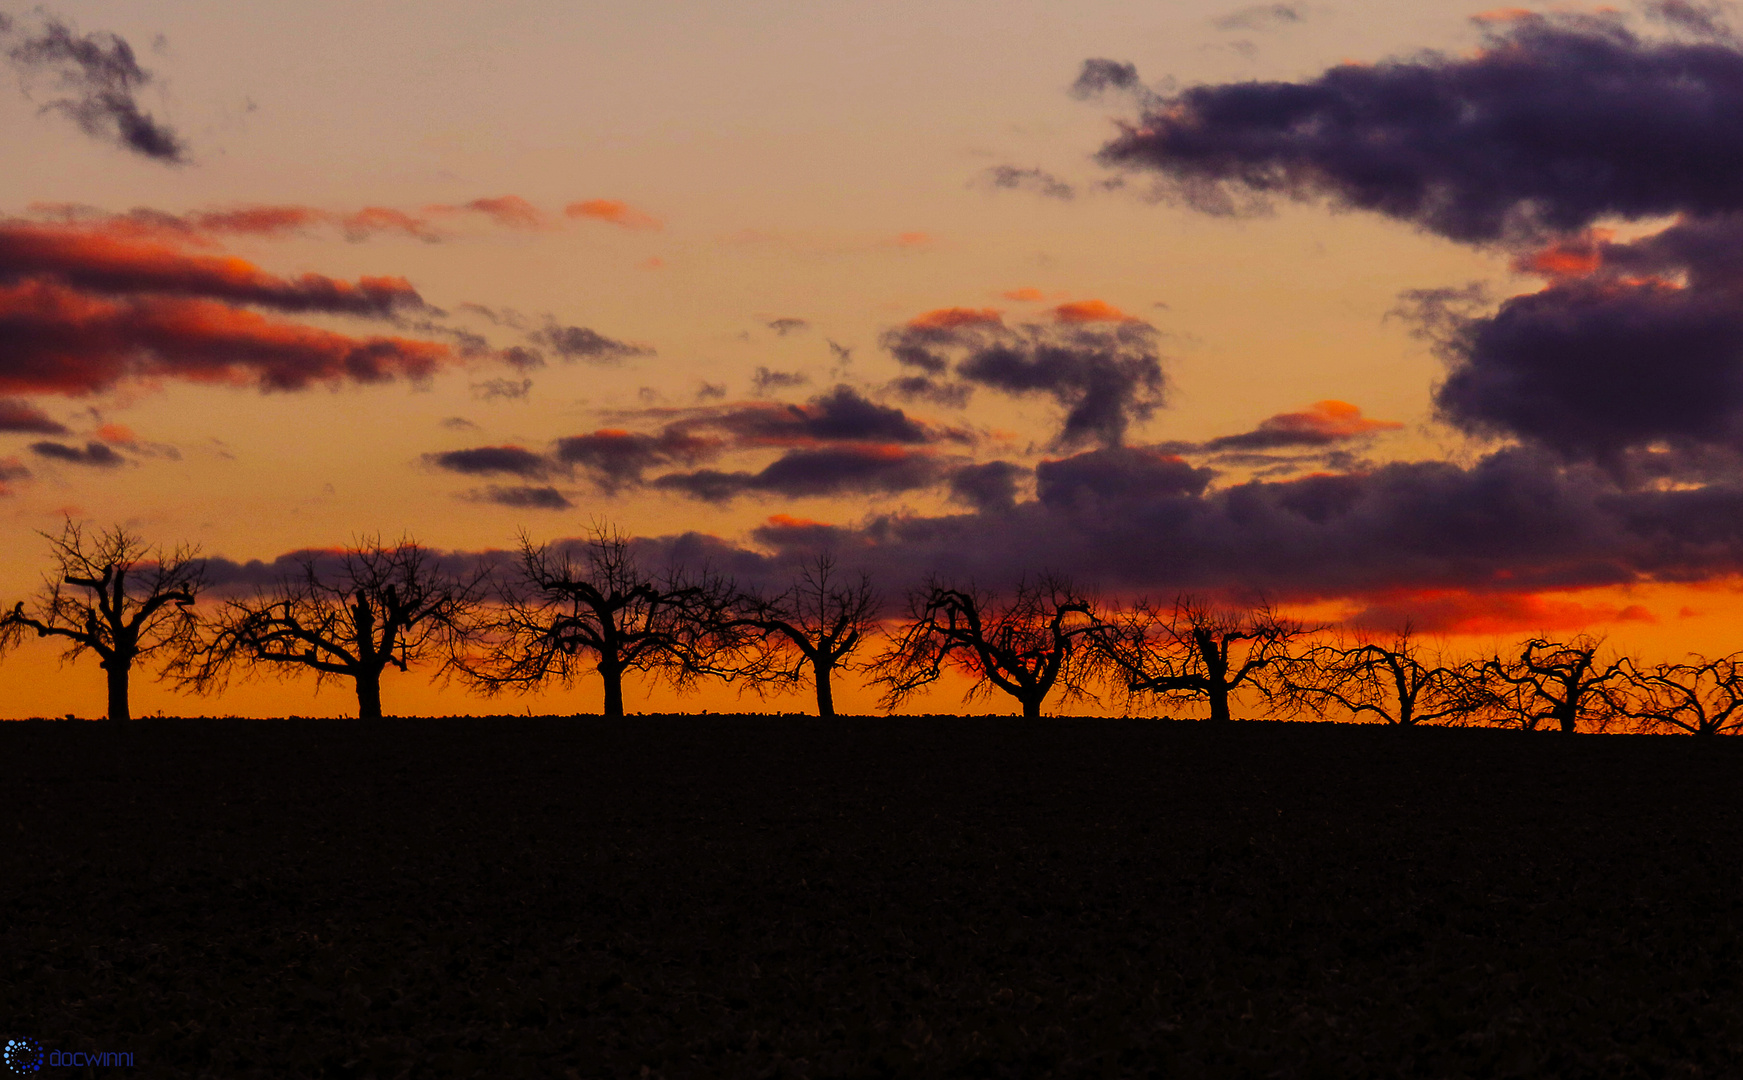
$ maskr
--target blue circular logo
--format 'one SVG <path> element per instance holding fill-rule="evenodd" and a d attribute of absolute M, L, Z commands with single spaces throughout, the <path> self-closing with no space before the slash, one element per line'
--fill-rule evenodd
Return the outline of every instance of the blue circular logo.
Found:
<path fill-rule="evenodd" d="M 43 1051 L 40 1043 L 33 1039 L 25 1037 L 12 1037 L 7 1039 L 0 1053 L 0 1062 L 16 1073 L 23 1074 L 39 1072 L 43 1064 Z"/>

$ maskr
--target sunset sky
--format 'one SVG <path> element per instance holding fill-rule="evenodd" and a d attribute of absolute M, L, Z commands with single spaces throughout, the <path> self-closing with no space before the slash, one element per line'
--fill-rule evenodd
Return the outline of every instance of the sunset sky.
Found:
<path fill-rule="evenodd" d="M 164 1 L 1 8 L 0 169 L 0 593 L 9 605 L 36 586 L 63 516 L 198 546 L 232 577 L 262 577 L 281 556 L 377 533 L 459 553 L 576 536 L 601 519 L 643 538 L 674 538 L 746 573 L 779 576 L 794 557 L 826 548 L 871 571 L 893 597 L 926 570 L 1000 589 L 1025 571 L 1059 570 L 1108 597 L 1263 594 L 1311 617 L 1382 630 L 1406 621 L 1470 649 L 1534 632 L 1603 634 L 1654 659 L 1738 650 L 1743 523 L 1743 50 L 1720 10 L 1689 2 L 1495 11 L 1429 0 L 1324 3 L 914 2 L 220 4 Z M 103 687 L 93 659 L 59 669 L 56 649 L 32 642 L 0 664 L 0 716 L 96 714 Z M 344 714 L 356 704 L 344 688 L 265 681 L 194 699 L 140 679 L 134 713 Z M 410 674 L 386 680 L 389 712 L 594 711 L 598 685 L 489 702 Z M 636 681 L 629 708 L 808 708 L 804 695 L 762 703 L 719 689 L 681 700 Z M 872 707 L 850 677 L 837 693 L 844 711 Z M 958 686 L 909 707 L 956 710 Z"/>

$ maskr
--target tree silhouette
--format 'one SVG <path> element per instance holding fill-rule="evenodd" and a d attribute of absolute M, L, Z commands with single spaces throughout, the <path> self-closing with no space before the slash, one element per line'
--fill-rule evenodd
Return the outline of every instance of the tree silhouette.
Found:
<path fill-rule="evenodd" d="M 147 545 L 141 538 L 119 526 L 88 536 L 81 526 L 68 520 L 58 536 L 46 533 L 54 568 L 45 578 L 43 588 L 29 604 L 18 602 L 0 623 L 0 654 L 17 644 L 27 630 L 39 637 L 58 637 L 68 642 L 63 661 L 73 660 L 88 650 L 97 654 L 107 682 L 107 716 L 112 720 L 130 719 L 129 688 L 131 669 L 142 659 L 160 655 L 171 665 L 197 643 L 197 620 L 189 609 L 196 601 L 203 582 L 204 564 L 196 560 L 197 548 L 180 544 L 170 551 Z"/>
<path fill-rule="evenodd" d="M 1491 657 L 1480 664 L 1479 673 L 1490 681 L 1494 713 L 1500 722 L 1515 724 L 1527 730 L 1536 730 L 1542 723 L 1553 722 L 1563 734 L 1576 734 L 1581 724 L 1603 731 L 1621 710 L 1610 686 L 1627 671 L 1622 659 L 1603 666 L 1596 658 L 1603 640 L 1583 634 L 1567 644 L 1535 638 L 1523 643 L 1517 661 Z"/>
<path fill-rule="evenodd" d="M 598 672 L 604 684 L 603 712 L 607 718 L 623 718 L 623 675 L 629 671 L 656 672 L 683 690 L 704 674 L 724 674 L 713 662 L 722 652 L 719 630 L 726 622 L 731 589 L 724 581 L 704 571 L 694 577 L 675 567 L 659 575 L 643 571 L 626 536 L 603 524 L 594 528 L 579 559 L 568 546 L 535 545 L 523 533 L 514 581 L 503 586 L 499 616 L 482 630 L 480 651 L 463 662 L 462 670 L 473 685 L 486 693 L 535 690 L 555 678 L 566 686 L 588 667 Z"/>
<path fill-rule="evenodd" d="M 1069 700 L 1088 696 L 1088 686 L 1098 673 L 1097 654 L 1082 641 L 1100 625 L 1093 603 L 1062 577 L 1048 574 L 1020 581 L 1009 600 L 1001 602 L 972 588 L 951 588 L 934 581 L 909 596 L 909 615 L 901 632 L 871 666 L 874 683 L 885 687 L 881 707 L 892 711 L 915 692 L 937 680 L 948 666 L 973 678 L 965 699 L 971 701 L 996 689 L 1018 699 L 1026 719 L 1038 719 L 1043 701 L 1057 685 Z"/>
<path fill-rule="evenodd" d="M 1315 709 L 1333 701 L 1357 717 L 1367 714 L 1389 725 L 1407 726 L 1452 721 L 1472 715 L 1485 701 L 1469 672 L 1457 664 L 1447 665 L 1439 656 L 1426 654 L 1408 625 L 1385 644 L 1369 641 L 1354 645 L 1326 644 L 1308 650 L 1298 663 L 1283 668 L 1287 692 Z"/>
<path fill-rule="evenodd" d="M 1142 599 L 1097 636 L 1103 655 L 1125 676 L 1128 694 L 1149 693 L 1184 699 L 1203 698 L 1209 705 L 1211 721 L 1229 721 L 1231 695 L 1245 685 L 1257 688 L 1272 700 L 1288 700 L 1265 678 L 1292 659 L 1291 649 L 1309 630 L 1302 623 L 1279 616 L 1266 604 L 1242 611 L 1220 610 L 1195 597 L 1181 596 L 1168 609 Z"/>
<path fill-rule="evenodd" d="M 470 628 L 482 589 L 482 570 L 463 578 L 451 572 L 427 550 L 409 539 L 385 546 L 378 537 L 359 540 L 336 557 L 312 552 L 300 556 L 298 572 L 280 581 L 270 595 L 227 603 L 200 658 L 181 669 L 181 680 L 203 693 L 220 690 L 237 666 L 272 668 L 283 674 L 313 671 L 318 685 L 329 680 L 350 680 L 354 686 L 360 720 L 382 719 L 381 678 L 388 666 L 407 672 L 412 664 L 451 656 Z"/>
<path fill-rule="evenodd" d="M 1691 654 L 1686 663 L 1662 664 L 1643 671 L 1628 663 L 1628 691 L 1620 705 L 1626 714 L 1645 723 L 1649 729 L 1687 732 L 1702 737 L 1743 731 L 1743 653 L 1713 659 Z"/>
<path fill-rule="evenodd" d="M 868 576 L 862 573 L 843 582 L 837 574 L 835 558 L 825 553 L 804 563 L 798 577 L 786 591 L 772 597 L 750 594 L 741 597 L 734 623 L 757 632 L 749 646 L 753 659 L 734 674 L 748 679 L 754 688 L 797 686 L 804 681 L 808 670 L 816 692 L 819 717 L 835 717 L 832 677 L 876 627 L 880 600 Z"/>

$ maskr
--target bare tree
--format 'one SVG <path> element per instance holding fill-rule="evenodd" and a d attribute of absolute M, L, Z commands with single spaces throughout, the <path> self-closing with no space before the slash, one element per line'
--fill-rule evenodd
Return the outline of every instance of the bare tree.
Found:
<path fill-rule="evenodd" d="M 1365 714 L 1389 725 L 1404 726 L 1450 722 L 1468 717 L 1485 703 L 1480 687 L 1459 664 L 1447 664 L 1442 656 L 1426 653 L 1408 625 L 1385 644 L 1369 641 L 1356 644 L 1328 643 L 1306 651 L 1299 662 L 1283 669 L 1287 692 L 1316 709 L 1333 702 L 1359 718 Z"/>
<path fill-rule="evenodd" d="M 0 621 L 0 654 L 15 646 L 28 629 L 39 638 L 56 637 L 68 642 L 63 661 L 74 660 L 88 650 L 97 654 L 107 682 L 107 715 L 112 720 L 130 719 L 129 684 L 132 667 L 143 658 L 161 657 L 170 665 L 197 643 L 197 620 L 189 609 L 196 601 L 203 582 L 204 564 L 196 560 L 197 548 L 181 544 L 169 551 L 147 545 L 141 538 L 119 526 L 87 536 L 82 526 L 68 520 L 58 536 L 44 532 L 55 568 L 45 577 L 43 588 L 31 602 L 18 602 Z"/>
<path fill-rule="evenodd" d="M 1712 659 L 1693 654 L 1681 664 L 1662 664 L 1643 671 L 1628 663 L 1627 691 L 1620 704 L 1624 712 L 1656 731 L 1681 731 L 1704 737 L 1743 731 L 1743 653 Z"/>
<path fill-rule="evenodd" d="M 556 679 L 566 686 L 587 669 L 597 670 L 604 684 L 604 716 L 623 718 L 623 675 L 630 671 L 655 672 L 683 690 L 704 675 L 727 673 L 714 662 L 723 651 L 720 629 L 729 622 L 730 585 L 705 570 L 693 576 L 676 567 L 659 574 L 642 570 L 628 538 L 610 526 L 595 526 L 579 559 L 568 546 L 535 545 L 523 533 L 515 581 L 502 589 L 500 615 L 483 629 L 480 651 L 460 664 L 471 684 L 489 694 L 511 689 L 530 691 Z"/>
<path fill-rule="evenodd" d="M 844 581 L 838 575 L 834 557 L 824 553 L 804 563 L 798 579 L 786 590 L 773 598 L 751 593 L 741 598 L 735 622 L 756 632 L 748 644 L 752 659 L 734 674 L 747 679 L 754 688 L 798 686 L 809 673 L 815 688 L 819 717 L 829 718 L 835 715 L 831 677 L 863 643 L 876 626 L 880 601 L 868 575 L 861 573 Z"/>
<path fill-rule="evenodd" d="M 1046 573 L 1037 579 L 1020 581 L 1009 600 L 1001 602 L 972 588 L 949 588 L 935 581 L 909 596 L 909 614 L 903 630 L 871 666 L 874 683 L 885 687 L 881 707 L 892 711 L 915 692 L 937 680 L 948 666 L 973 678 L 965 700 L 973 700 L 999 690 L 1017 699 L 1026 719 L 1038 719 L 1043 701 L 1057 685 L 1068 700 L 1088 697 L 1088 686 L 1098 673 L 1097 653 L 1082 640 L 1100 625 L 1093 602 L 1063 578 Z"/>
<path fill-rule="evenodd" d="M 1597 659 L 1603 640 L 1584 634 L 1565 644 L 1536 637 L 1523 643 L 1517 660 L 1491 657 L 1479 665 L 1480 675 L 1488 680 L 1492 689 L 1492 714 L 1502 723 L 1515 724 L 1527 730 L 1536 730 L 1542 723 L 1554 723 L 1563 734 L 1574 734 L 1583 726 L 1603 731 L 1621 711 L 1612 686 L 1626 674 L 1625 661 L 1618 659 L 1606 665 Z"/>
<path fill-rule="evenodd" d="M 309 552 L 299 559 L 299 569 L 265 596 L 230 602 L 224 607 L 209 641 L 196 660 L 181 666 L 182 682 L 206 694 L 222 689 L 237 666 L 274 669 L 282 675 L 312 670 L 318 683 L 348 679 L 354 686 L 361 721 L 382 718 L 381 678 L 388 667 L 405 672 L 414 664 L 448 658 L 469 631 L 482 591 L 482 569 L 462 576 L 443 566 L 440 560 L 412 540 L 385 545 L 376 537 L 357 541 L 336 558 Z"/>
<path fill-rule="evenodd" d="M 1097 637 L 1103 654 L 1125 677 L 1128 694 L 1149 693 L 1184 699 L 1204 698 L 1213 721 L 1231 720 L 1230 697 L 1244 686 L 1257 689 L 1270 700 L 1288 701 L 1271 675 L 1291 660 L 1297 641 L 1312 631 L 1302 623 L 1279 615 L 1266 602 L 1245 610 L 1222 610 L 1192 596 L 1181 596 L 1168 609 L 1142 599 Z"/>

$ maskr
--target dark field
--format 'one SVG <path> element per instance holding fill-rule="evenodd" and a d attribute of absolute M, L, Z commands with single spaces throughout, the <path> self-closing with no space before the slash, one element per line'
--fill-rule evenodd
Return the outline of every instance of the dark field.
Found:
<path fill-rule="evenodd" d="M 51 1048 L 132 1051 L 137 1066 L 92 1075 L 252 1077 L 957 1076 L 1734 1076 L 1743 1071 L 1743 743 L 1312 725 L 930 719 L 706 718 L 556 719 L 325 721 L 30 722 L 1 724 L 0 1023 Z"/>

